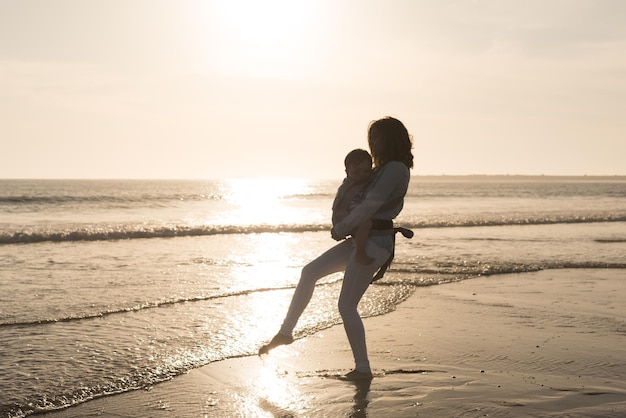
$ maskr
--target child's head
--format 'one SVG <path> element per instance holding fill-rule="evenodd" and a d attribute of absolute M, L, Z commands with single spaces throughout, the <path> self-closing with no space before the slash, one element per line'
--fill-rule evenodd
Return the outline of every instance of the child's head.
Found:
<path fill-rule="evenodd" d="M 348 153 L 344 160 L 346 175 L 350 178 L 359 181 L 367 179 L 370 176 L 372 168 L 372 159 L 370 154 L 366 150 L 360 149 L 355 149 Z"/>

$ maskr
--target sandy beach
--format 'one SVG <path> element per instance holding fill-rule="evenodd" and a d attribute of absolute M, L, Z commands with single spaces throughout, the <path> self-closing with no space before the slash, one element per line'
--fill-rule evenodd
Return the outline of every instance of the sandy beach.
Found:
<path fill-rule="evenodd" d="M 244 357 L 213 363 L 152 387 L 93 400 L 69 409 L 45 415 L 53 418 L 106 416 L 123 417 L 439 417 L 622 417 L 626 415 L 626 283 L 623 270 L 551 270 L 538 272 L 478 278 L 455 283 L 420 288 L 393 313 L 365 319 L 370 356 L 375 375 L 371 382 L 357 384 L 337 380 L 338 376 L 351 370 L 352 358 L 343 329 L 339 325 L 280 348 L 263 357 Z"/>

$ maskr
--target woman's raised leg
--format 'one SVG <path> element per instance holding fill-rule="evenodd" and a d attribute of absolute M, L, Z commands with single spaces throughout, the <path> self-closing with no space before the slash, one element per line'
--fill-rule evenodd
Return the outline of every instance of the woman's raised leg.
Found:
<path fill-rule="evenodd" d="M 305 266 L 302 270 L 301 276 L 293 296 L 286 316 L 278 334 L 274 337 L 270 343 L 261 347 L 258 354 L 265 354 L 270 350 L 280 345 L 288 344 L 293 342 L 292 333 L 301 315 L 308 304 L 314 291 L 316 282 L 320 279 L 330 274 L 344 270 L 348 260 L 353 251 L 352 240 L 344 240 L 327 251 Z"/>

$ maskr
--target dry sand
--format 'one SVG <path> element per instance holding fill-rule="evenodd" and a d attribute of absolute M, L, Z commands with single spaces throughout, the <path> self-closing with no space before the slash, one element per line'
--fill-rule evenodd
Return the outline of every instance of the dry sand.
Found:
<path fill-rule="evenodd" d="M 624 270 L 559 270 L 479 278 L 456 283 L 422 288 L 390 314 L 365 320 L 371 362 L 375 373 L 373 381 L 359 385 L 335 379 L 352 368 L 351 353 L 342 327 L 338 326 L 280 348 L 261 358 L 253 356 L 214 363 L 150 388 L 97 399 L 66 410 L 45 415 L 52 417 L 344 417 L 626 417 L 626 279 Z"/>

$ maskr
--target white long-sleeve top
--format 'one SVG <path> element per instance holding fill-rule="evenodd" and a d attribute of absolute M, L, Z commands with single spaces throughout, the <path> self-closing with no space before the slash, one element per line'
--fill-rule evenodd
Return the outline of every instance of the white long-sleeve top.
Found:
<path fill-rule="evenodd" d="M 344 238 L 354 231 L 358 225 L 370 219 L 376 219 L 391 220 L 397 217 L 403 208 L 404 198 L 407 191 L 410 178 L 410 172 L 408 167 L 404 163 L 397 161 L 391 161 L 379 169 L 367 192 L 365 199 L 348 214 L 344 219 L 337 223 L 334 227 L 336 238 Z"/>

